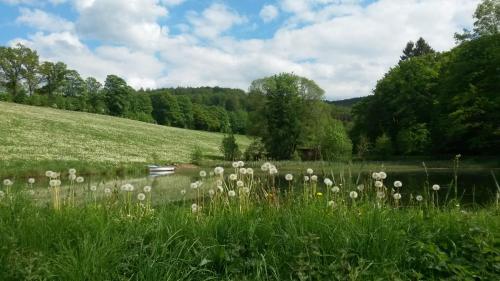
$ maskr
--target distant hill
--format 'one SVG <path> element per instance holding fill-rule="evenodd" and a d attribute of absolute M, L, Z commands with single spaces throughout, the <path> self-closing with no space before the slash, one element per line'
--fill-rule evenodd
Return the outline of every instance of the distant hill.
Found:
<path fill-rule="evenodd" d="M 347 107 L 351 107 L 355 104 L 363 100 L 366 97 L 355 97 L 357 98 L 352 98 L 348 99 L 333 101 L 328 101 L 329 104 L 333 104 L 337 106 Z"/>

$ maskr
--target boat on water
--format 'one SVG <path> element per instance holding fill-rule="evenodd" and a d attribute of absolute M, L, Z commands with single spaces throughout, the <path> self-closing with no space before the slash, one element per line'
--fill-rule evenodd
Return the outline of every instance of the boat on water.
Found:
<path fill-rule="evenodd" d="M 152 176 L 158 176 L 167 175 L 175 173 L 175 166 L 167 165 L 169 166 L 150 165 L 148 165 L 149 173 Z"/>

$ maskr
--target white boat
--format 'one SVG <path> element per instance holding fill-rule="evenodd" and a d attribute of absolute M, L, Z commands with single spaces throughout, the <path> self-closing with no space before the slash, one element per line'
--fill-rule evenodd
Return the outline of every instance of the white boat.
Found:
<path fill-rule="evenodd" d="M 173 174 L 175 171 L 175 166 L 164 166 L 152 165 L 148 165 L 150 175 L 155 175 L 153 176 L 160 175 L 164 175 Z"/>

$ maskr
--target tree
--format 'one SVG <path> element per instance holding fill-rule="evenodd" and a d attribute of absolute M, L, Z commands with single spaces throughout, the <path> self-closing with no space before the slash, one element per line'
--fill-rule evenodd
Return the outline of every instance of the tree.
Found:
<path fill-rule="evenodd" d="M 352 143 L 341 121 L 330 119 L 330 124 L 324 128 L 325 133 L 321 140 L 321 155 L 323 160 L 331 161 L 338 160 L 350 160 L 352 155 Z"/>
<path fill-rule="evenodd" d="M 20 52 L 20 58 L 22 65 L 21 75 L 23 79 L 27 86 L 29 95 L 32 96 L 37 88 L 40 82 L 40 76 L 38 72 L 39 64 L 39 57 L 36 51 L 34 51 L 18 43 L 19 54 Z"/>
<path fill-rule="evenodd" d="M 104 90 L 104 94 L 107 107 L 110 114 L 114 116 L 125 116 L 128 112 L 130 107 L 130 103 L 131 95 L 134 90 L 129 86 L 127 84 L 125 80 L 115 75 L 108 75 L 105 81 Z"/>
<path fill-rule="evenodd" d="M 62 91 L 64 96 L 69 97 L 74 97 L 81 96 L 85 94 L 86 86 L 85 82 L 81 77 L 79 73 L 75 70 L 66 70 L 62 86 Z"/>
<path fill-rule="evenodd" d="M 151 101 L 153 107 L 152 114 L 157 123 L 163 125 L 168 125 L 177 127 L 181 127 L 181 128 L 185 126 L 185 121 L 182 113 L 178 103 L 176 97 L 167 92 L 161 92 L 150 95 Z"/>
<path fill-rule="evenodd" d="M 50 96 L 62 93 L 62 88 L 64 84 L 67 72 L 68 72 L 66 64 L 59 62 L 55 63 L 49 62 L 45 62 L 40 66 L 39 71 L 42 77 L 42 81 L 44 85 L 41 90 L 46 93 Z"/>
<path fill-rule="evenodd" d="M 403 61 L 411 58 L 435 53 L 435 50 L 421 37 L 417 40 L 416 45 L 413 41 L 409 41 L 403 51 L 403 55 L 401 57 L 401 61 Z"/>
<path fill-rule="evenodd" d="M 36 78 L 36 68 L 38 64 L 38 56 L 35 52 L 21 44 L 17 44 L 15 48 L 7 47 L 0 47 L 0 79 L 4 85 L 10 92 L 14 96 L 18 94 L 22 89 L 22 79 L 27 79 L 28 84 L 31 94 L 34 89 Z"/>
<path fill-rule="evenodd" d="M 500 0 L 483 0 L 477 7 L 473 16 L 475 20 L 474 27 L 472 33 L 470 30 L 464 29 L 463 34 L 455 33 L 455 38 L 457 42 L 462 42 L 470 40 L 476 39 L 482 36 L 493 35 L 500 33 Z"/>
<path fill-rule="evenodd" d="M 85 81 L 85 89 L 89 104 L 91 106 L 91 110 L 96 113 L 100 113 L 103 114 L 107 112 L 107 110 L 103 95 L 102 94 L 102 84 L 93 77 L 88 77 Z"/>
<path fill-rule="evenodd" d="M 236 140 L 233 133 L 232 132 L 226 135 L 225 135 L 222 141 L 220 149 L 224 156 L 224 159 L 229 161 L 233 161 L 240 157 L 241 152 L 240 154 L 239 148 L 236 142 Z"/>

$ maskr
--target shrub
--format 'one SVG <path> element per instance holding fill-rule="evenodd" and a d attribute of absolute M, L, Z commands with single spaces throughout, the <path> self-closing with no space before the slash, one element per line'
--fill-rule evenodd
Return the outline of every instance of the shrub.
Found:
<path fill-rule="evenodd" d="M 393 150 L 392 143 L 389 137 L 384 133 L 376 139 L 374 148 L 373 149 L 373 156 L 380 159 L 385 159 L 392 155 L 393 154 Z"/>
<path fill-rule="evenodd" d="M 194 164 L 199 165 L 203 159 L 203 152 L 200 146 L 195 146 L 190 156 L 191 158 L 191 163 Z"/>
<path fill-rule="evenodd" d="M 336 120 L 332 120 L 329 125 L 325 129 L 325 133 L 321 142 L 321 153 L 324 160 L 332 161 L 335 160 L 350 160 L 352 153 L 352 143 L 343 125 L 340 121 Z"/>
<path fill-rule="evenodd" d="M 241 153 L 235 139 L 234 134 L 230 133 L 230 134 L 224 136 L 220 149 L 223 154 L 225 160 L 234 160 L 239 157 Z"/>
<path fill-rule="evenodd" d="M 265 148 L 265 146 L 260 139 L 255 139 L 247 148 L 244 153 L 244 159 L 247 161 L 255 161 L 265 159 L 267 152 Z"/>

